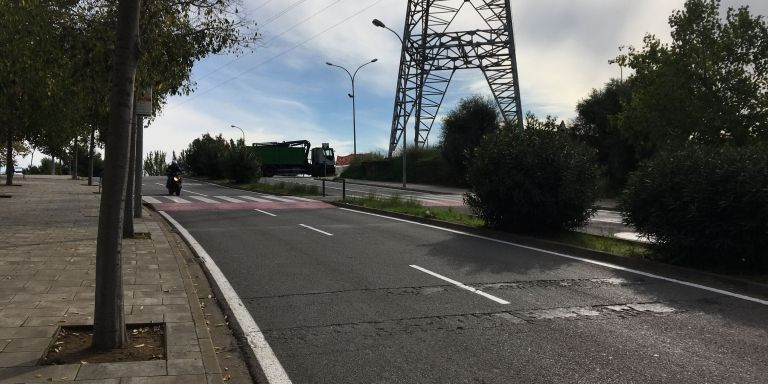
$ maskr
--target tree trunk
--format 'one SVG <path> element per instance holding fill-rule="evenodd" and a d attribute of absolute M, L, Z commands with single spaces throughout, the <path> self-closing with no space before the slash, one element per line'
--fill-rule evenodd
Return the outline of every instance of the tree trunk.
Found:
<path fill-rule="evenodd" d="M 89 147 L 89 153 L 88 176 L 88 185 L 91 186 L 93 185 L 93 178 L 94 158 L 94 154 L 95 142 L 94 144 L 95 137 L 96 125 L 94 125 L 91 130 L 90 142 Z"/>
<path fill-rule="evenodd" d="M 78 153 L 79 147 L 78 138 L 75 138 L 74 154 L 73 159 L 73 163 L 72 178 L 73 180 L 77 180 L 78 175 L 77 170 L 78 172 Z"/>
<path fill-rule="evenodd" d="M 139 56 L 139 18 L 140 0 L 120 0 L 118 5 L 117 34 L 111 80 L 109 123 L 105 151 L 104 187 L 101 195 L 97 247 L 93 348 L 99 350 L 124 348 L 127 344 L 123 303 L 122 268 L 122 240 L 121 233 L 123 210 L 127 180 L 129 140 L 131 120 L 133 109 L 135 75 Z"/>
<path fill-rule="evenodd" d="M 7 139 L 6 158 L 6 185 L 12 185 L 13 181 L 14 168 L 13 161 L 13 131 L 9 124 L 7 130 L 7 134 L 6 141 Z"/>
<path fill-rule="evenodd" d="M 130 140 L 130 147 L 128 157 L 128 170 L 124 208 L 123 231 L 123 238 L 132 238 L 134 235 L 133 206 L 134 200 L 133 200 L 135 177 L 134 169 L 136 153 L 137 121 L 135 112 L 132 117 Z"/>
<path fill-rule="evenodd" d="M 135 171 L 134 182 L 134 204 L 133 202 L 134 210 L 134 218 L 142 218 L 142 192 L 143 170 L 143 116 L 136 116 L 137 123 L 136 126 L 136 146 L 134 167 Z"/>
<path fill-rule="evenodd" d="M 51 156 L 51 175 L 55 175 L 56 163 L 55 158 L 52 154 Z"/>

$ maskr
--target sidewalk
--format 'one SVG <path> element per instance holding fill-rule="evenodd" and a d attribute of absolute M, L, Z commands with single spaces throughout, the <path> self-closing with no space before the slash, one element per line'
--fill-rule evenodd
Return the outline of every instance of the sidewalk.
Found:
<path fill-rule="evenodd" d="M 96 241 L 99 198 L 96 187 L 89 187 L 84 180 L 29 178 L 15 181 L 23 186 L 0 186 L 0 194 L 13 196 L 0 199 L 0 232 L 3 240 L 0 244 L 0 383 L 24 383 L 53 381 L 122 384 L 155 383 L 221 383 L 229 377 L 221 368 L 198 296 L 183 257 L 158 216 L 145 210 L 144 219 L 136 219 L 135 231 L 151 233 L 151 239 L 123 240 L 123 269 L 126 323 L 165 323 L 166 336 L 166 359 L 138 362 L 75 364 L 52 366 L 36 366 L 52 342 L 59 325 L 93 325 Z"/>

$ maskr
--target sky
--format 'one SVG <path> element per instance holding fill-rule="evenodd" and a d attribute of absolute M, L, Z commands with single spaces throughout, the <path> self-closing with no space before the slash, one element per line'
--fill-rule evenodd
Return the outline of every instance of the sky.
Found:
<path fill-rule="evenodd" d="M 357 153 L 376 151 L 386 153 L 389 141 L 401 43 L 390 31 L 372 26 L 371 19 L 378 18 L 395 31 L 403 31 L 408 0 L 243 0 L 243 11 L 258 23 L 262 39 L 259 46 L 238 55 L 211 56 L 195 64 L 192 77 L 197 86 L 191 95 L 170 98 L 164 109 L 150 121 L 144 132 L 144 153 L 159 150 L 178 153 L 203 133 L 222 134 L 226 138 L 238 139 L 244 135 L 234 125 L 242 129 L 247 143 L 270 141 L 309 140 L 315 147 L 327 141 L 342 156 L 353 152 L 353 128 L 350 78 L 343 70 L 325 65 L 327 61 L 346 67 L 352 72 L 360 65 L 373 59 L 379 60 L 361 69 L 355 78 Z M 670 40 L 667 19 L 673 10 L 682 8 L 683 0 L 511 0 L 517 55 L 522 109 L 540 116 L 552 115 L 567 121 L 575 117 L 575 105 L 594 88 L 599 88 L 612 78 L 619 78 L 619 68 L 607 62 L 617 55 L 619 46 L 633 45 L 640 48 L 644 34 L 651 33 L 666 41 Z M 490 90 L 479 69 L 458 71 L 450 86 L 440 111 L 441 115 L 452 109 L 460 99 L 475 94 L 490 95 Z M 723 0 L 723 7 L 749 5 L 753 14 L 768 15 L 768 3 L 764 0 Z M 471 26 L 477 17 L 468 11 L 456 21 Z M 437 143 L 439 139 L 439 120 L 430 134 L 429 143 Z"/>

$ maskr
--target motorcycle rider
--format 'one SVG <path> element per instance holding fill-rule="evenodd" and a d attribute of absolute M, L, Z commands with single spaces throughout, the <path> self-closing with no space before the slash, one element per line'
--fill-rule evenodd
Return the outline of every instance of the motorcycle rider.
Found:
<path fill-rule="evenodd" d="M 178 164 L 175 160 L 173 160 L 166 170 L 167 179 L 166 186 L 168 189 L 171 185 L 171 181 L 173 177 L 178 175 L 182 172 Z"/>

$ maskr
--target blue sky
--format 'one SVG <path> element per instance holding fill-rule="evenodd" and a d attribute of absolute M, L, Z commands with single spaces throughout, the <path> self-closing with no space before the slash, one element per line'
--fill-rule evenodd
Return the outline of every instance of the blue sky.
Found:
<path fill-rule="evenodd" d="M 349 78 L 342 70 L 324 65 L 329 61 L 352 70 L 376 57 L 379 61 L 367 66 L 357 74 L 357 152 L 385 151 L 388 147 L 401 43 L 389 31 L 372 26 L 371 19 L 378 18 L 397 31 L 402 31 L 408 0 L 244 0 L 243 9 L 261 25 L 262 46 L 238 56 L 212 56 L 196 64 L 192 74 L 197 86 L 193 95 L 171 98 L 163 111 L 154 118 L 145 130 L 144 153 L 156 150 L 180 152 L 195 138 L 207 132 L 237 139 L 242 133 L 229 125 L 236 125 L 244 129 L 247 143 L 307 139 L 315 146 L 328 141 L 341 156 L 352 152 L 352 106 L 347 94 L 351 91 Z M 646 31 L 669 41 L 668 15 L 683 6 L 684 0 L 512 0 L 512 6 L 523 109 L 541 116 L 551 114 L 565 120 L 573 118 L 576 103 L 593 88 L 600 87 L 611 78 L 619 76 L 619 67 L 607 64 L 622 44 L 639 46 Z M 451 109 L 461 97 L 491 93 L 478 69 L 458 72 L 448 90 L 441 114 Z M 753 13 L 768 15 L 768 3 L 764 0 L 725 0 L 724 5 L 750 5 Z M 460 16 L 457 23 L 472 26 L 475 15 L 467 13 Z M 430 136 L 429 143 L 438 143 L 439 121 Z"/>

